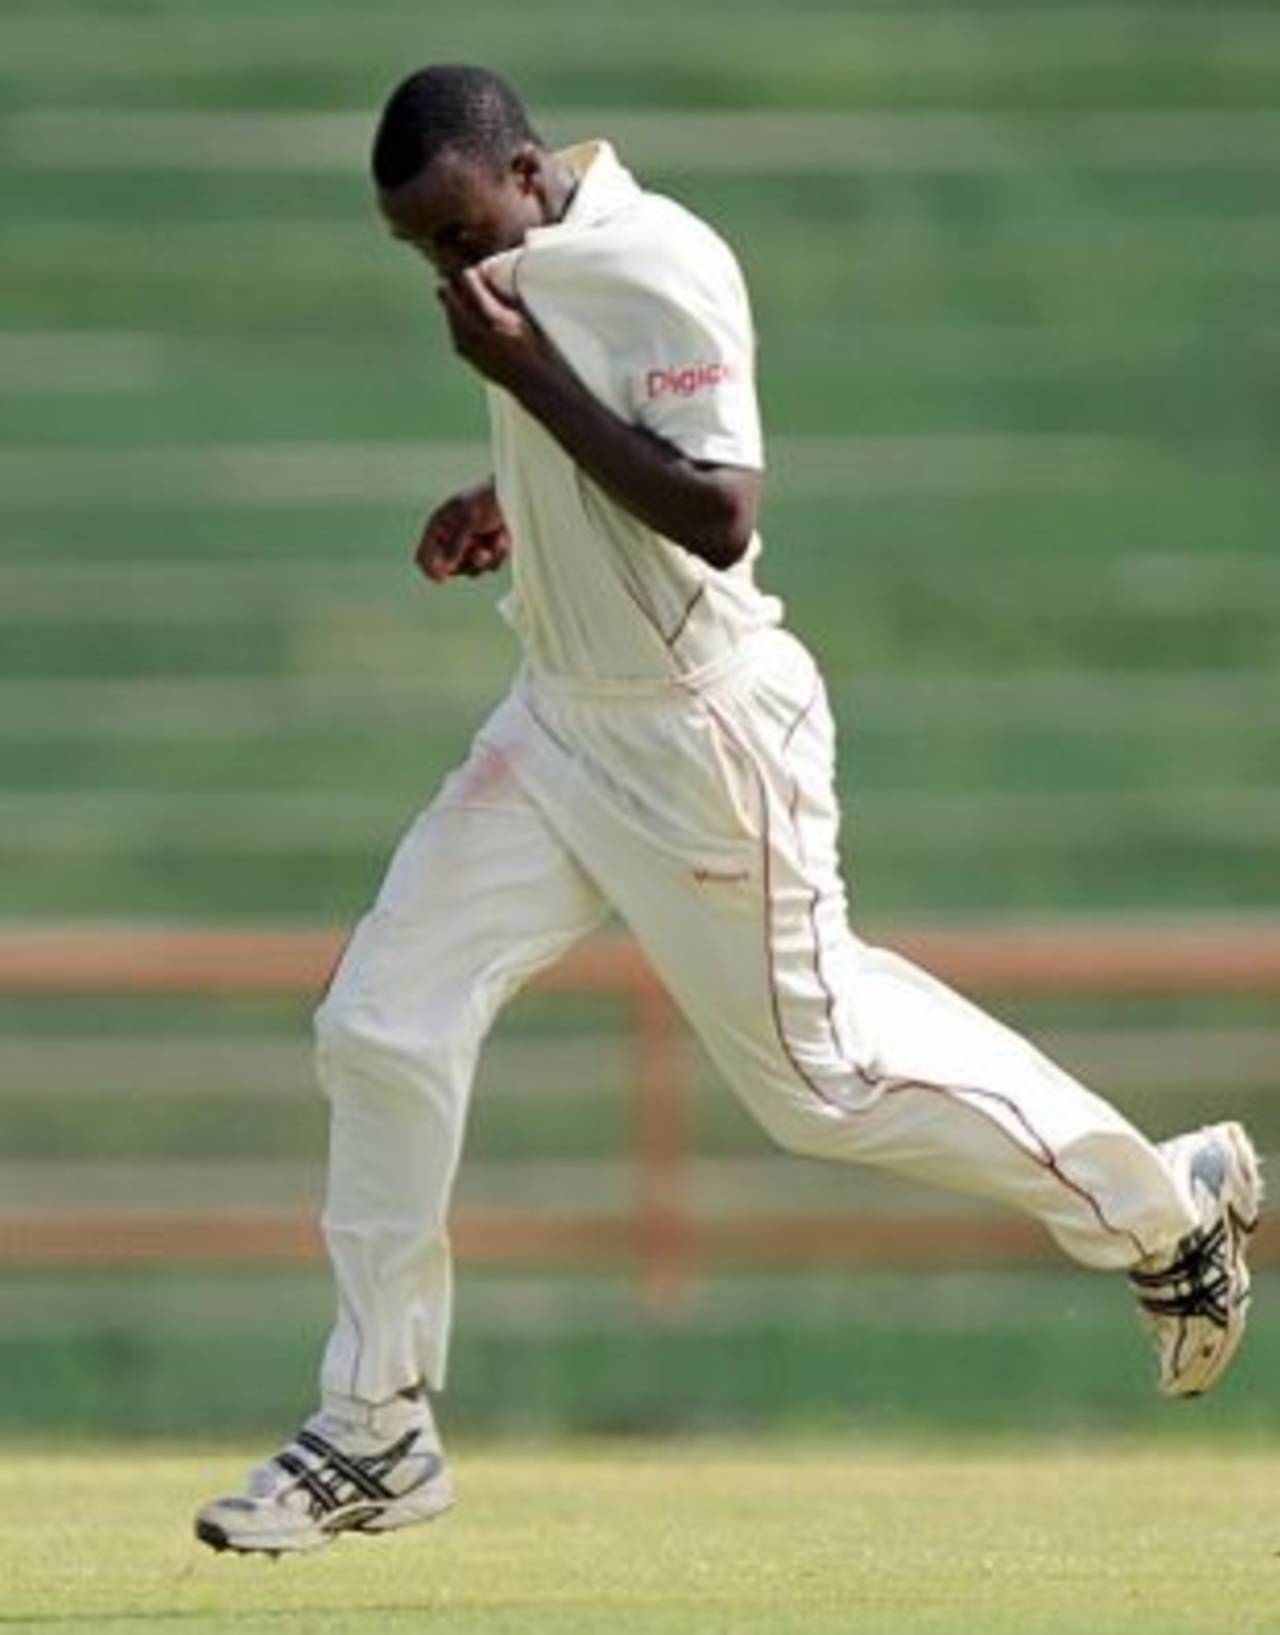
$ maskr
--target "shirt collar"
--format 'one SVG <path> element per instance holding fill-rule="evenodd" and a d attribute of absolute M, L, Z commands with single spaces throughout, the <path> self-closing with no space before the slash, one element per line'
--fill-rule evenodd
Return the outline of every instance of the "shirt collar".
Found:
<path fill-rule="evenodd" d="M 499 292 L 511 298 L 516 297 L 517 269 L 527 249 L 543 242 L 553 241 L 557 235 L 570 233 L 602 223 L 641 195 L 642 190 L 631 174 L 619 161 L 608 140 L 590 140 L 555 152 L 552 156 L 579 178 L 576 188 L 560 221 L 529 229 L 521 245 L 488 258 L 482 265 L 483 272 Z"/>
<path fill-rule="evenodd" d="M 575 229 L 594 225 L 612 216 L 640 195 L 641 189 L 630 172 L 621 164 L 611 144 L 606 139 L 586 141 L 555 152 L 552 156 L 578 177 L 577 187 L 564 214 L 558 222 L 530 230 L 526 238 L 533 239 L 569 228 Z"/>

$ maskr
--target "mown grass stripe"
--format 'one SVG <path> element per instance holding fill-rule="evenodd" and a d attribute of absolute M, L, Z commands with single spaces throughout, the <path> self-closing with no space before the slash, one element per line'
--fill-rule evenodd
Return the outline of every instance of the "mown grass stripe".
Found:
<path fill-rule="evenodd" d="M 0 331 L 0 392 L 17 394 L 132 393 L 158 390 L 166 381 L 164 342 L 158 335 L 131 332 L 55 331 Z"/>
<path fill-rule="evenodd" d="M 425 698 L 430 700 L 433 721 L 455 726 L 486 708 L 515 666 L 514 654 L 486 646 L 459 665 L 455 652 L 433 635 L 431 675 L 332 674 L 303 677 L 260 676 L 110 678 L 88 675 L 73 678 L 0 681 L 0 735 L 69 738 L 257 737 L 308 730 L 332 733 L 375 721 L 390 726 L 420 722 Z M 868 673 L 836 681 L 831 690 L 838 711 L 886 726 L 912 727 L 998 724 L 1007 729 L 1026 727 L 1106 735 L 1216 731 L 1271 736 L 1280 707 L 1280 677 L 1272 668 L 1232 671 L 1114 672 L 1074 671 L 998 676 L 947 674 L 925 679 Z"/>
<path fill-rule="evenodd" d="M 25 1097 L 47 1098 L 50 1117 L 68 1119 L 67 1145 L 80 1146 L 79 1122 L 91 1111 L 78 1103 L 90 1100 L 99 1116 L 106 1102 L 158 1098 L 179 1103 L 212 1098 L 229 1102 L 228 1112 L 250 1112 L 254 1100 L 312 1101 L 315 1096 L 309 1036 L 301 1027 L 285 1038 L 245 1034 L 163 1036 L 106 1034 L 71 1039 L 10 1032 L 3 1039 L 5 1074 L 0 1084 L 0 1110 Z M 1037 1036 L 1044 1049 L 1085 1078 L 1161 1094 L 1177 1094 L 1194 1085 L 1280 1087 L 1280 1026 L 1166 1026 L 1058 1027 Z M 607 1087 L 611 1095 L 628 1046 L 621 1034 L 576 1027 L 572 1037 L 540 1037 L 523 1031 L 500 1034 L 485 1047 L 487 1096 L 545 1103 L 579 1098 Z"/>
<path fill-rule="evenodd" d="M 174 449 L 0 449 L 0 510 L 189 504 L 233 510 L 257 507 L 419 505 L 434 492 L 471 480 L 491 467 L 490 451 L 485 443 L 432 441 L 283 442 Z M 1213 471 L 1223 460 L 1217 450 L 1201 448 L 1192 455 L 1149 439 L 1095 435 L 979 432 L 907 435 L 793 435 L 770 438 L 766 448 L 772 489 L 799 495 L 1045 493 L 1095 493 L 1163 483 L 1196 468 Z M 1250 463 L 1242 452 L 1233 464 Z"/>
<path fill-rule="evenodd" d="M 305 567 L 275 562 L 148 562 L 119 559 L 106 568 L 92 557 L 41 563 L 33 547 L 29 561 L 0 565 L 0 625 L 146 626 L 176 620 L 198 624 L 221 624 L 267 617 L 298 622 L 321 616 L 333 607 L 385 614 L 402 609 L 405 560 L 353 564 L 323 563 Z M 1241 551 L 1125 551 L 1103 564 L 1085 581 L 1075 560 L 1047 560 L 1036 564 L 1037 598 L 1055 605 L 1095 604 L 1101 583 L 1108 589 L 1108 610 L 1194 607 L 1199 613 L 1238 611 L 1254 606 L 1258 597 L 1280 597 L 1280 560 Z"/>
<path fill-rule="evenodd" d="M 1164 4 L 1014 5 L 955 4 L 864 8 L 852 13 L 820 2 L 778 7 L 712 0 L 694 12 L 675 4 L 595 7 L 589 29 L 581 29 L 581 9 L 565 0 L 546 0 L 538 7 L 439 5 L 431 18 L 440 38 L 466 44 L 473 60 L 484 60 L 487 48 L 543 77 L 556 64 L 580 77 L 622 52 L 660 59 L 673 30 L 679 29 L 681 67 L 705 69 L 714 65 L 744 80 L 764 63 L 786 76 L 823 64 L 834 25 L 850 56 L 850 72 L 894 84 L 901 75 L 974 81 L 1015 72 L 1059 74 L 1151 65 L 1173 77 L 1188 66 L 1257 75 L 1280 55 L 1280 29 L 1265 7 L 1237 3 L 1212 8 Z M 307 7 L 305 28 L 290 26 L 289 8 L 234 5 L 203 11 L 173 4 L 156 13 L 63 0 L 59 7 L 35 6 L 6 18 L 6 64 L 15 76 L 44 68 L 55 51 L 62 74 L 90 74 L 95 85 L 143 80 L 160 67 L 175 75 L 228 78 L 255 72 L 333 70 L 336 63 L 384 79 L 419 46 L 420 11 L 404 0 L 380 0 L 362 13 L 360 30 L 351 30 L 349 10 L 331 3 Z"/>
<path fill-rule="evenodd" d="M 766 175 L 801 170 L 813 174 L 978 172 L 1016 174 L 1052 169 L 1191 171 L 1223 168 L 1248 172 L 1280 169 L 1280 114 L 1223 109 L 999 114 L 987 112 L 855 113 L 754 110 L 745 112 L 575 109 L 548 112 L 541 121 L 556 140 L 608 134 L 634 163 L 666 170 Z M 11 163 L 30 170 L 81 171 L 129 169 L 202 172 L 259 171 L 308 174 L 366 170 L 371 121 L 370 111 L 193 113 L 42 110 L 11 115 L 2 130 Z"/>
<path fill-rule="evenodd" d="M 95 790 L 92 795 L 20 791 L 0 795 L 0 816 L 10 853 L 121 853 L 144 847 L 172 852 L 270 854 L 306 848 L 333 853 L 387 845 L 412 814 L 401 797 L 357 796 L 332 790 L 284 793 L 225 788 L 188 795 L 135 789 Z M 1086 790 L 868 791 L 857 796 L 857 821 L 889 838 L 896 848 L 926 847 L 932 852 L 1004 846 L 1021 849 L 1043 845 L 1082 847 L 1148 843 L 1159 834 L 1229 847 L 1271 845 L 1280 829 L 1280 789 L 1233 786 L 1179 790 Z"/>

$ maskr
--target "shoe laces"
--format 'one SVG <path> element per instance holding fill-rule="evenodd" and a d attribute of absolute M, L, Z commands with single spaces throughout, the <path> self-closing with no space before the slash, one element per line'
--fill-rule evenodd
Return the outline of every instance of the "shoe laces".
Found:
<path fill-rule="evenodd" d="M 353 1427 L 322 1410 L 308 1419 L 298 1434 L 270 1457 L 250 1471 L 247 1480 L 247 1493 L 253 1498 L 279 1501 L 294 1498 L 304 1507 L 306 1503 L 305 1486 L 297 1472 L 300 1464 L 310 1469 L 316 1462 L 317 1448 L 308 1446 L 307 1436 L 323 1438 L 325 1444 L 341 1446 L 350 1441 Z"/>
<path fill-rule="evenodd" d="M 1218 1328 L 1226 1329 L 1230 1320 L 1233 1277 L 1230 1260 L 1231 1248 L 1225 1215 L 1207 1229 L 1198 1230 L 1183 1239 L 1174 1258 L 1165 1266 L 1152 1270 L 1134 1269 L 1129 1275 L 1143 1309 L 1158 1318 L 1204 1318 Z"/>
<path fill-rule="evenodd" d="M 303 1510 L 307 1508 L 306 1494 L 301 1488 L 297 1478 L 279 1464 L 277 1455 L 252 1468 L 248 1474 L 245 1490 L 248 1497 L 255 1500 L 283 1503 Z M 284 1448 L 281 1452 L 288 1453 L 290 1448 Z"/>

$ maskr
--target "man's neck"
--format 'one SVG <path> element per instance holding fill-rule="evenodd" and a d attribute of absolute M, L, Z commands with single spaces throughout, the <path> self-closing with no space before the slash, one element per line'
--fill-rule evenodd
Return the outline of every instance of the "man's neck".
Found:
<path fill-rule="evenodd" d="M 549 225 L 559 223 L 566 215 L 576 193 L 580 180 L 576 172 L 556 158 L 550 158 L 547 169 L 546 204 Z"/>

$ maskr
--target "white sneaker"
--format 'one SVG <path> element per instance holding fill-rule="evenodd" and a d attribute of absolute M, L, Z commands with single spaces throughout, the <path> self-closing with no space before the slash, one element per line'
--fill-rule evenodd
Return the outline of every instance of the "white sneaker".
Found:
<path fill-rule="evenodd" d="M 214 1500 L 197 1512 L 195 1536 L 216 1551 L 263 1552 L 275 1555 L 319 1549 L 343 1532 L 379 1533 L 430 1520 L 454 1503 L 452 1485 L 429 1411 L 390 1440 L 321 1412 L 311 1417 L 288 1445 L 249 1473 L 244 1493 Z"/>
<path fill-rule="evenodd" d="M 1160 1152 L 1186 1185 L 1199 1216 L 1199 1225 L 1182 1239 L 1171 1254 L 1146 1260 L 1129 1273 L 1144 1321 L 1151 1332 L 1157 1354 L 1160 1391 L 1169 1396 L 1197 1396 L 1212 1387 L 1224 1373 L 1243 1338 L 1250 1296 L 1250 1277 L 1246 1259 L 1249 1236 L 1256 1227 L 1263 1190 L 1257 1155 L 1242 1125 L 1232 1122 L 1204 1128 L 1162 1143 Z"/>

